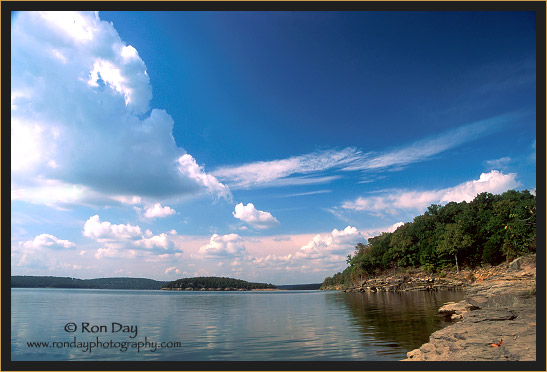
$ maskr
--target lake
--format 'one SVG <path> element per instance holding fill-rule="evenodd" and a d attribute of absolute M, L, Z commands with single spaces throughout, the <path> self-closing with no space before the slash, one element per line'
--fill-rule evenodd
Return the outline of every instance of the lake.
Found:
<path fill-rule="evenodd" d="M 436 312 L 444 302 L 462 300 L 463 291 L 388 293 L 347 293 L 332 291 L 197 292 L 120 290 L 64 289 L 33 289 L 15 288 L 11 290 L 12 310 L 11 339 L 12 361 L 122 360 L 141 361 L 303 361 L 336 360 L 354 361 L 399 360 L 405 358 L 407 352 L 427 342 L 431 333 L 448 324 Z"/>

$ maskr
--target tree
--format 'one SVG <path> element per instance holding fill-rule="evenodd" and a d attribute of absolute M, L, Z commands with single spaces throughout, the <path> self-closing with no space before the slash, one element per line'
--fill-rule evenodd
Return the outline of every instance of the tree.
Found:
<path fill-rule="evenodd" d="M 459 271 L 458 259 L 458 255 L 471 249 L 473 245 L 473 238 L 465 231 L 464 224 L 460 221 L 457 223 L 447 224 L 445 227 L 445 231 L 438 243 L 438 252 L 441 257 L 441 259 L 446 266 L 452 260 L 447 257 L 452 257 L 458 271 Z"/>

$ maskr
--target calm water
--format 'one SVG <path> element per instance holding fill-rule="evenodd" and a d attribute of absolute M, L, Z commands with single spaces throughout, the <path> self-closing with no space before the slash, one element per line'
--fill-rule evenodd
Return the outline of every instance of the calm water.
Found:
<path fill-rule="evenodd" d="M 447 324 L 437 314 L 437 308 L 447 301 L 459 301 L 463 296 L 462 292 L 372 293 L 368 294 L 328 291 L 224 292 L 190 292 L 60 289 L 11 289 L 12 309 L 11 342 L 12 360 L 32 360 L 196 360 L 201 361 L 224 360 L 238 361 L 281 360 L 397 360 L 406 357 L 406 352 L 418 347 L 428 340 L 430 334 Z M 27 342 L 49 342 L 48 347 L 29 347 Z"/>

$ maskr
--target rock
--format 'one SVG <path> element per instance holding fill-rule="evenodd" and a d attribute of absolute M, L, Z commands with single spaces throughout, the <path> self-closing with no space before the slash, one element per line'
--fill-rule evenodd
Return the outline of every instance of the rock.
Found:
<path fill-rule="evenodd" d="M 508 268 L 507 271 L 508 272 L 513 272 L 521 270 L 522 257 L 519 257 L 510 263 Z"/>
<path fill-rule="evenodd" d="M 536 297 L 530 293 L 530 287 L 535 281 L 535 254 L 522 258 L 502 272 L 498 268 L 490 270 L 486 279 L 476 282 L 466 289 L 467 295 L 465 300 L 455 303 L 448 303 L 439 309 L 439 312 L 460 321 L 431 334 L 429 342 L 417 349 L 408 352 L 405 361 L 536 361 Z"/>
<path fill-rule="evenodd" d="M 456 303 L 454 302 L 449 302 L 442 306 L 438 311 L 441 314 L 451 318 L 452 319 L 461 319 L 463 314 L 473 310 L 479 309 L 479 307 L 475 305 L 471 304 L 464 300 Z"/>

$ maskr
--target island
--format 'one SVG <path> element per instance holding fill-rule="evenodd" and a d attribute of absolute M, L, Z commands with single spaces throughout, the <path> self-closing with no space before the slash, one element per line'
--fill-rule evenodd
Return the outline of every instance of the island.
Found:
<path fill-rule="evenodd" d="M 222 277 L 195 277 L 191 278 L 183 278 L 167 283 L 160 289 L 165 290 L 192 291 L 238 291 L 261 290 L 278 290 L 273 284 L 246 282 L 248 281 L 238 279 Z"/>

